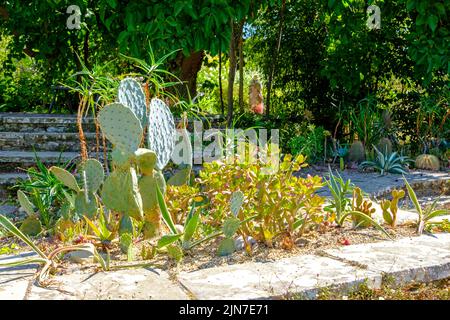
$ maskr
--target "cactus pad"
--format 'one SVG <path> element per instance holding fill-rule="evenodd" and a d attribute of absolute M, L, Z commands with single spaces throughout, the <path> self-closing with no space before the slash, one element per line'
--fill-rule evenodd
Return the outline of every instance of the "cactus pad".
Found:
<path fill-rule="evenodd" d="M 167 184 L 174 186 L 180 186 L 188 183 L 190 178 L 191 171 L 191 167 L 187 167 L 178 171 L 172 176 L 170 178 L 167 182 Z"/>
<path fill-rule="evenodd" d="M 82 191 L 77 194 L 75 200 L 75 211 L 79 216 L 84 215 L 90 219 L 94 218 L 97 212 L 98 206 L 97 199 L 93 193 L 92 192 L 88 192 Z"/>
<path fill-rule="evenodd" d="M 230 218 L 229 218 L 226 220 L 225 221 L 222 229 L 224 234 L 227 238 L 230 238 L 236 233 L 240 226 L 241 222 L 240 220 L 234 217 Z"/>
<path fill-rule="evenodd" d="M 98 120 L 103 133 L 112 144 L 123 152 L 128 153 L 133 153 L 139 147 L 143 133 L 142 127 L 140 121 L 130 109 L 121 104 L 115 103 L 105 106 L 98 114 Z"/>
<path fill-rule="evenodd" d="M 27 196 L 20 190 L 18 190 L 17 195 L 18 200 L 20 204 L 20 205 L 26 213 L 30 216 L 34 215 L 35 211 L 34 212 L 34 207 L 33 205 Z"/>
<path fill-rule="evenodd" d="M 230 204 L 232 214 L 236 217 L 243 203 L 244 199 L 244 195 L 241 191 L 237 191 L 233 193 L 231 197 Z"/>
<path fill-rule="evenodd" d="M 135 152 L 136 160 L 137 163 L 143 175 L 153 175 L 153 170 L 155 166 L 157 160 L 157 156 L 156 153 L 148 149 L 140 148 Z"/>
<path fill-rule="evenodd" d="M 140 121 L 142 128 L 146 126 L 148 122 L 148 116 L 146 104 L 146 98 L 141 86 L 137 81 L 131 78 L 124 78 L 120 83 L 118 91 L 118 98 L 119 102 L 130 109 Z"/>
<path fill-rule="evenodd" d="M 64 169 L 54 166 L 49 169 L 49 171 L 55 175 L 58 180 L 62 182 L 65 186 L 77 192 L 81 191 L 80 190 L 80 189 L 75 178 L 71 173 Z"/>
<path fill-rule="evenodd" d="M 39 234 L 42 230 L 42 225 L 40 221 L 37 216 L 28 216 L 22 223 L 19 229 L 25 234 L 31 236 L 35 236 Z"/>
<path fill-rule="evenodd" d="M 225 238 L 220 244 L 218 250 L 218 255 L 221 256 L 226 256 L 232 254 L 235 250 L 235 243 L 233 239 L 231 238 Z"/>
<path fill-rule="evenodd" d="M 98 160 L 94 159 L 88 159 L 83 163 L 81 167 L 81 171 L 84 172 L 83 177 L 85 180 L 85 188 L 90 192 L 95 193 L 99 188 L 103 182 L 104 178 L 104 172 L 102 164 Z"/>
<path fill-rule="evenodd" d="M 155 98 L 151 100 L 150 107 L 148 134 L 148 143 L 149 149 L 153 150 L 157 155 L 157 167 L 160 171 L 165 167 L 170 159 L 175 146 L 175 124 L 173 116 L 170 110 L 164 102 Z"/>
<path fill-rule="evenodd" d="M 131 168 L 127 171 L 115 171 L 105 180 L 101 194 L 104 204 L 111 210 L 123 213 L 137 219 L 143 218 L 142 199 L 139 193 L 136 172 Z"/>

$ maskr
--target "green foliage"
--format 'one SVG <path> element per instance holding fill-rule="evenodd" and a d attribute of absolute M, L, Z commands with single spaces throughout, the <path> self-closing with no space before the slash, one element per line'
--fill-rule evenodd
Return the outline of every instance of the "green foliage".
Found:
<path fill-rule="evenodd" d="M 360 212 L 367 216 L 367 217 L 371 217 L 374 212 L 375 214 L 376 209 L 372 207 L 371 201 L 363 199 L 363 191 L 358 187 L 353 188 L 352 211 Z M 359 227 L 366 227 L 370 226 L 370 221 L 361 218 L 361 215 L 352 215 L 354 226 Z"/>
<path fill-rule="evenodd" d="M 209 214 L 204 223 L 211 225 L 213 230 L 217 230 L 218 221 L 227 221 L 228 217 L 226 213 L 230 211 L 230 202 L 233 192 L 241 190 L 246 200 L 237 215 L 242 222 L 240 231 L 243 236 L 251 236 L 255 239 L 270 245 L 279 237 L 288 232 L 294 237 L 306 232 L 323 219 L 321 209 L 324 199 L 314 193 L 322 186 L 320 177 L 314 177 L 302 178 L 294 176 L 292 173 L 306 166 L 304 156 L 300 155 L 294 158 L 289 155 L 285 155 L 283 160 L 279 165 L 279 170 L 275 172 L 267 171 L 267 164 L 258 159 L 253 162 L 241 160 L 236 163 L 227 163 L 217 162 L 205 163 L 204 168 L 200 172 L 198 182 L 202 185 L 202 190 L 209 200 L 208 209 Z M 254 216 L 249 222 L 244 221 Z"/>
<path fill-rule="evenodd" d="M 436 209 L 437 201 L 438 203 L 439 198 L 436 198 L 434 202 L 429 206 L 423 209 L 419 202 L 416 194 L 408 182 L 405 177 L 403 177 L 408 193 L 409 197 L 413 204 L 418 214 L 417 233 L 422 234 L 424 229 L 431 223 L 431 219 L 441 216 L 448 215 L 450 211 L 446 209 Z"/>
<path fill-rule="evenodd" d="M 314 162 L 323 159 L 324 153 L 324 145 L 326 137 L 329 136 L 329 132 L 328 132 L 322 127 L 317 127 L 313 125 L 309 125 L 306 132 L 299 136 L 292 138 L 289 143 L 290 149 L 294 155 L 303 154 L 309 161 Z"/>
<path fill-rule="evenodd" d="M 332 209 L 336 216 L 336 222 L 341 226 L 341 220 L 343 223 L 343 217 L 345 213 L 349 210 L 350 206 L 350 201 L 349 197 L 352 193 L 355 186 L 352 184 L 350 179 L 344 181 L 344 180 L 337 171 L 335 176 L 329 167 L 329 177 L 327 180 L 325 177 L 325 182 L 332 196 L 331 205 L 327 207 L 328 210 Z"/>
<path fill-rule="evenodd" d="M 372 168 L 380 172 L 381 176 L 388 173 L 398 174 L 402 174 L 406 173 L 406 169 L 405 165 L 410 162 L 412 162 L 412 160 L 405 156 L 401 156 L 396 152 L 391 153 L 387 153 L 387 149 L 384 154 L 374 146 L 373 146 L 376 153 L 376 157 L 374 161 L 365 161 L 359 165 L 361 169 Z"/>

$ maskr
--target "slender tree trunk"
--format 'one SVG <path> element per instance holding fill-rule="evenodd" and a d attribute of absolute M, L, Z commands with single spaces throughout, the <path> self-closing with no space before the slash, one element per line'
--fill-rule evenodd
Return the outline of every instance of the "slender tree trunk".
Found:
<path fill-rule="evenodd" d="M 243 113 L 244 111 L 244 65 L 243 48 L 243 44 L 242 31 L 239 40 L 239 68 L 239 102 L 240 112 Z"/>
<path fill-rule="evenodd" d="M 229 52 L 230 58 L 230 62 L 228 80 L 228 89 L 227 100 L 228 105 L 227 124 L 228 127 L 231 127 L 233 119 L 233 89 L 236 72 L 237 62 L 237 54 L 238 40 L 242 35 L 242 31 L 244 22 L 243 20 L 237 24 L 231 21 L 232 26 L 232 30 L 230 42 L 230 48 Z"/>
<path fill-rule="evenodd" d="M 281 45 L 281 41 L 283 29 L 284 19 L 284 15 L 286 3 L 286 0 L 283 0 L 282 5 L 280 11 L 280 20 L 279 24 L 278 37 L 275 51 L 272 58 L 271 69 L 267 85 L 267 89 L 266 110 L 266 115 L 268 116 L 270 115 L 271 93 L 273 80 L 276 68 L 276 66 Z"/>
<path fill-rule="evenodd" d="M 221 113 L 223 117 L 225 111 L 224 110 L 223 92 L 222 81 L 222 55 L 221 48 L 219 48 L 219 95 L 220 97 Z"/>

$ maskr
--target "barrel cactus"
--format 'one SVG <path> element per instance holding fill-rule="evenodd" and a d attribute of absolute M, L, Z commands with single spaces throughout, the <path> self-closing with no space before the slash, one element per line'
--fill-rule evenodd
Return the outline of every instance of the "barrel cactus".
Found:
<path fill-rule="evenodd" d="M 385 137 L 383 139 L 382 137 L 378 143 L 377 148 L 377 149 L 381 151 L 384 154 L 391 154 L 393 150 L 392 143 L 390 139 Z"/>
<path fill-rule="evenodd" d="M 416 158 L 415 163 L 416 168 L 427 170 L 438 171 L 440 168 L 440 162 L 438 158 L 436 156 L 428 154 L 424 154 L 420 155 Z"/>
<path fill-rule="evenodd" d="M 354 141 L 351 146 L 348 153 L 349 161 L 359 163 L 365 160 L 365 151 L 363 143 L 360 141 Z"/>

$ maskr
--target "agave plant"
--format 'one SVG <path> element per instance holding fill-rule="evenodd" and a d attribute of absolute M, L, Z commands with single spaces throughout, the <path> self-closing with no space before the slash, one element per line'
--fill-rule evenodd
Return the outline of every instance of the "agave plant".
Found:
<path fill-rule="evenodd" d="M 450 210 L 444 209 L 436 210 L 437 200 L 438 202 L 439 198 L 435 199 L 435 200 L 431 205 L 426 208 L 422 208 L 419 202 L 416 194 L 408 182 L 405 177 L 403 177 L 408 193 L 409 197 L 414 205 L 415 208 L 418 213 L 418 218 L 417 233 L 422 234 L 427 224 L 429 224 L 431 219 L 441 216 L 450 214 Z"/>
<path fill-rule="evenodd" d="M 373 147 L 376 153 L 377 154 L 375 160 L 371 161 L 365 161 L 360 164 L 360 169 L 371 168 L 376 169 L 374 170 L 380 171 L 381 175 L 388 173 L 401 174 L 407 174 L 406 168 L 406 164 L 413 161 L 411 159 L 405 156 L 401 156 L 396 152 L 388 153 L 386 149 L 384 153 L 380 151 L 374 146 Z"/>

